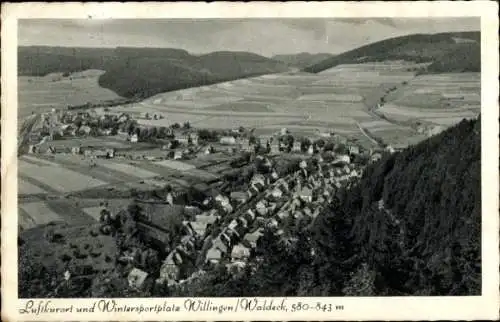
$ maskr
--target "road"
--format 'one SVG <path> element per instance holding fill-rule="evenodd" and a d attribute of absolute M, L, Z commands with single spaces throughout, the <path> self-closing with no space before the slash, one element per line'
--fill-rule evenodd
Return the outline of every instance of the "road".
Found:
<path fill-rule="evenodd" d="M 379 142 L 376 140 L 365 131 L 359 123 L 360 122 L 356 122 L 356 124 L 360 130 L 361 133 L 366 137 L 373 143 L 376 145 L 379 145 Z"/>

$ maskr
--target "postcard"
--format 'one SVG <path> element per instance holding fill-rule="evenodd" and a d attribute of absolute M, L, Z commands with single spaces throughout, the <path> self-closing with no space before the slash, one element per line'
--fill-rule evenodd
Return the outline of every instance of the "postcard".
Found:
<path fill-rule="evenodd" d="M 2 319 L 9 321 L 251 321 L 402 320 L 470 320 L 499 318 L 499 207 L 498 4 L 494 2 L 402 2 L 96 3 L 2 3 L 2 116 L 1 120 L 2 226 Z"/>

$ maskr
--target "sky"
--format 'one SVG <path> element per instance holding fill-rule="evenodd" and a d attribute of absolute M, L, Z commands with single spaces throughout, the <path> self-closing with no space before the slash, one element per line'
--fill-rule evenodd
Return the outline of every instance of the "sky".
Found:
<path fill-rule="evenodd" d="M 193 54 L 199 54 L 223 50 L 252 52 L 269 57 L 278 54 L 287 54 L 303 52 L 337 54 L 373 42 L 392 37 L 418 33 L 432 33 L 454 31 L 480 31 L 480 18 L 462 18 L 407 18 L 403 19 L 381 18 L 304 18 L 226 19 L 207 19 L 203 20 L 181 19 L 82 19 L 78 20 L 64 19 L 40 19 L 20 20 L 18 30 L 18 46 L 37 45 L 75 47 L 114 47 L 121 46 L 144 47 L 164 47 L 184 49 Z"/>

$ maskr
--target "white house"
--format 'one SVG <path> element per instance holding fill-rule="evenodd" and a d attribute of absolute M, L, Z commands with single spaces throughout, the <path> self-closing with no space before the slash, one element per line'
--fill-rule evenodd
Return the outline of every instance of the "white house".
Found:
<path fill-rule="evenodd" d="M 231 254 L 231 258 L 234 260 L 242 260 L 247 259 L 250 255 L 250 249 L 240 244 L 238 244 L 234 246 L 232 251 Z"/>
<path fill-rule="evenodd" d="M 138 137 L 136 133 L 135 133 L 131 135 L 130 138 L 130 142 L 133 143 L 137 143 L 138 141 Z"/>
<path fill-rule="evenodd" d="M 229 145 L 236 144 L 236 139 L 232 136 L 225 136 L 220 138 L 220 143 L 223 144 Z"/>

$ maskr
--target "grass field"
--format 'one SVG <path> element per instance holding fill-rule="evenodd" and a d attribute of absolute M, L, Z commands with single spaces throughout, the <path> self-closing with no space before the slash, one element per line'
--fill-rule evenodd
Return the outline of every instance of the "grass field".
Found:
<path fill-rule="evenodd" d="M 120 98 L 117 94 L 98 85 L 98 78 L 104 72 L 97 70 L 91 70 L 64 77 L 57 75 L 48 75 L 44 77 L 22 76 L 18 78 L 18 98 L 19 110 L 18 115 L 21 117 L 31 114 L 31 112 L 44 112 L 49 111 L 53 108 L 61 108 L 70 105 L 77 105 L 84 104 L 88 102 L 96 102 Z"/>
<path fill-rule="evenodd" d="M 108 183 L 65 168 L 57 164 L 36 165 L 20 159 L 18 163 L 19 171 L 20 175 L 32 178 L 37 181 L 41 182 L 53 189 L 60 192 L 68 192 L 82 190 L 101 186 Z M 48 163 L 48 161 L 44 161 L 43 162 Z"/>

